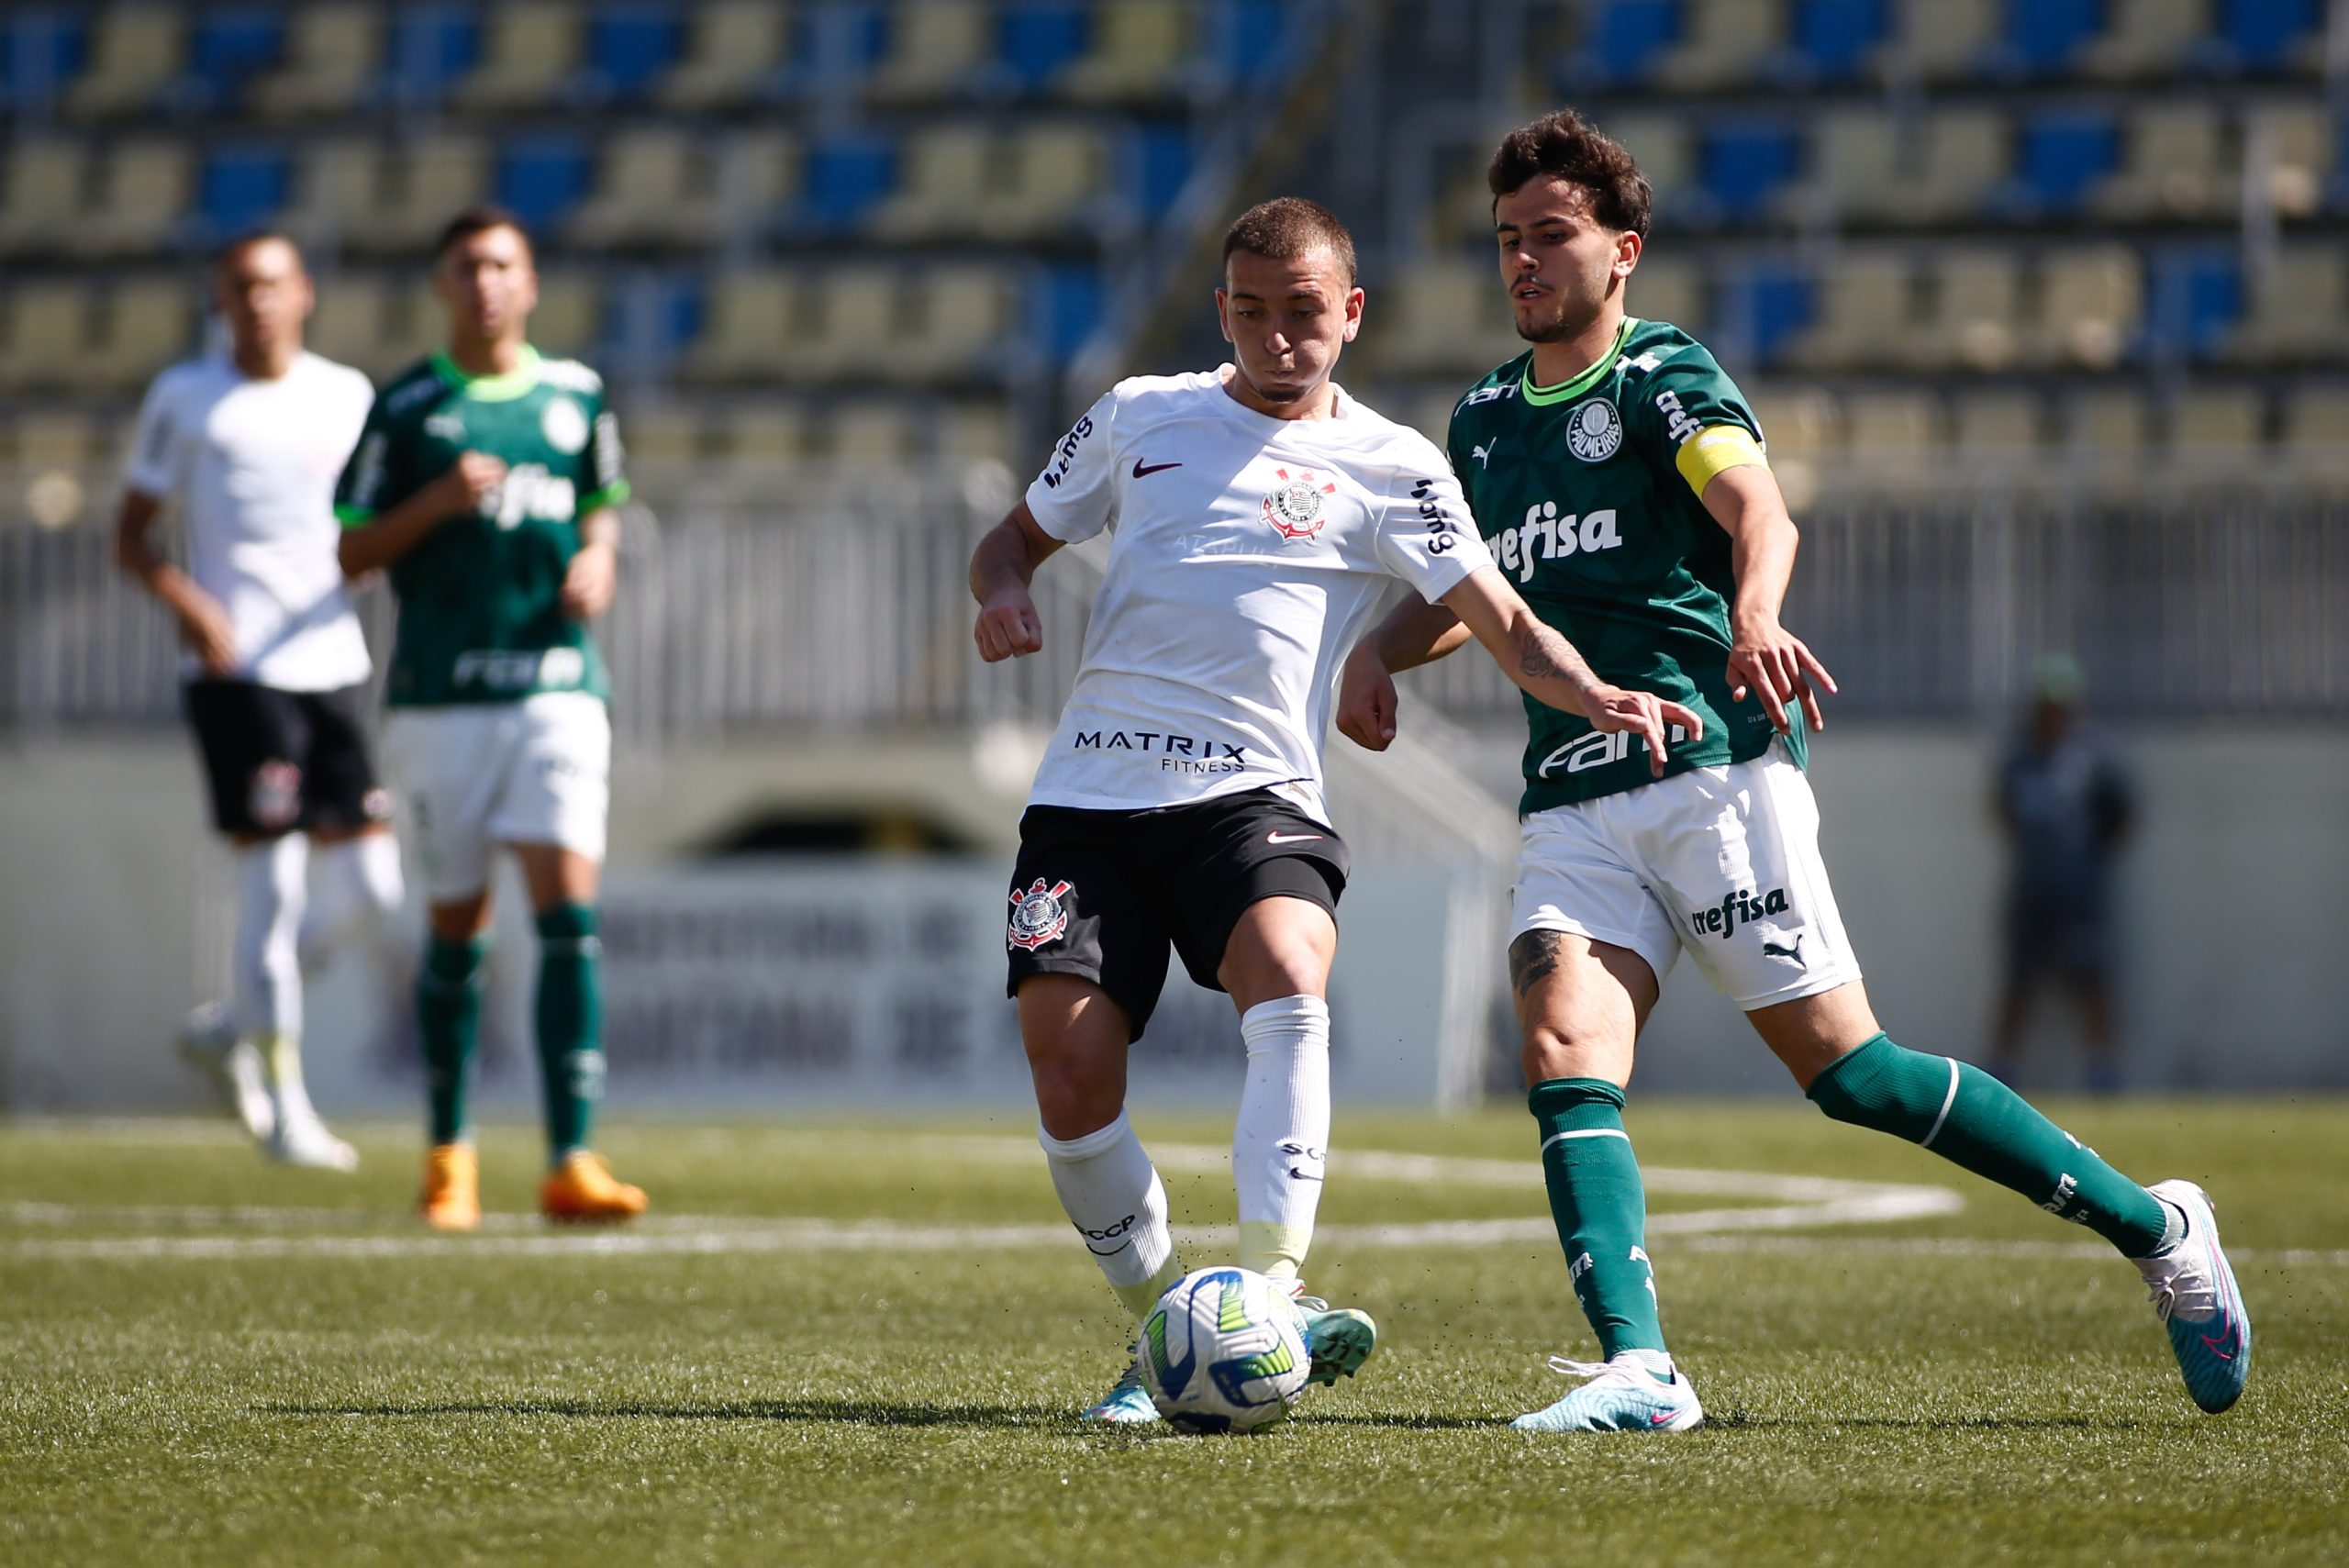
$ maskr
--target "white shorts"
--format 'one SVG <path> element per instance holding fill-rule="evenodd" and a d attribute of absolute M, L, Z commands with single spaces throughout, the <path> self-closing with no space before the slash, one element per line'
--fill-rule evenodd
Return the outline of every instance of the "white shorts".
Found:
<path fill-rule="evenodd" d="M 1763 756 L 1730 766 L 1696 770 L 1633 789 L 1536 813 L 1524 819 L 1513 902 L 1511 940 L 1530 930 L 1556 930 L 1629 949 L 1648 962 L 1660 984 L 1685 947 L 1715 988 L 1746 1011 L 1822 993 L 1860 978 L 1817 845 L 1817 805 L 1804 774 L 1776 742 Z"/>
<path fill-rule="evenodd" d="M 429 898 L 441 903 L 475 894 L 487 885 L 492 851 L 498 844 L 552 844 L 600 862 L 605 854 L 611 739 L 608 713 L 602 700 L 584 692 L 539 694 L 518 703 L 392 709 L 384 728 L 385 761 Z"/>

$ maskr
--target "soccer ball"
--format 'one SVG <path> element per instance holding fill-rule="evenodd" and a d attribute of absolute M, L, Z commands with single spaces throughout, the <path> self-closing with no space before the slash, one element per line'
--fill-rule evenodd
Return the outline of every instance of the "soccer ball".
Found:
<path fill-rule="evenodd" d="M 1305 1387 L 1310 1368 L 1304 1316 L 1284 1286 L 1260 1273 L 1233 1266 L 1192 1272 L 1165 1291 L 1144 1319 L 1136 1348 L 1145 1386 L 1162 1417 L 1175 1428 L 1191 1432 L 1234 1432 L 1252 1429 L 1279 1419 Z"/>

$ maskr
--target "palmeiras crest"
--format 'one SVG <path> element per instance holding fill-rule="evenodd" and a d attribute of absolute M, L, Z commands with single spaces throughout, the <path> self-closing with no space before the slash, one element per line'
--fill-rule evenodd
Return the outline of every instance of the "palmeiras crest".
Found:
<path fill-rule="evenodd" d="M 1263 516 L 1285 539 L 1313 539 L 1326 522 L 1324 496 L 1337 493 L 1336 484 L 1320 481 L 1312 470 L 1303 469 L 1294 478 L 1286 469 L 1276 469 L 1276 475 L 1283 483 L 1263 501 Z"/>
<path fill-rule="evenodd" d="M 1062 898 L 1072 891 L 1072 884 L 1061 880 L 1048 887 L 1044 880 L 1039 876 L 1024 893 L 1015 889 L 1008 895 L 1013 910 L 1008 929 L 1008 945 L 1031 952 L 1060 938 L 1065 931 L 1071 916 Z"/>

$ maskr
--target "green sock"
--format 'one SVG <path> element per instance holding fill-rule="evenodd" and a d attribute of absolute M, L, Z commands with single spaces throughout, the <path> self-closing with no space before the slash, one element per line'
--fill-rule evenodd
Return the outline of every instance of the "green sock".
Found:
<path fill-rule="evenodd" d="M 1542 1134 L 1541 1158 L 1554 1220 L 1579 1303 L 1600 1342 L 1606 1360 L 1628 1350 L 1664 1351 L 1652 1273 L 1643 1244 L 1645 1208 L 1642 1183 L 1633 1150 L 1621 1123 L 1624 1092 L 1601 1079 L 1548 1079 L 1529 1091 L 1529 1104 Z"/>
<path fill-rule="evenodd" d="M 541 1069 L 548 1139 L 553 1162 L 588 1145 L 606 1073 L 600 1043 L 600 951 L 595 909 L 568 902 L 541 911 L 535 920 L 541 948 L 535 1008 L 535 1026 Z"/>
<path fill-rule="evenodd" d="M 1976 1174 L 2016 1191 L 2062 1218 L 2086 1226 L 2110 1241 L 2128 1258 L 2146 1257 L 2161 1249 L 2169 1226 L 2169 1210 L 2141 1185 L 2126 1178 L 1991 1075 L 1949 1058 L 1906 1051 L 1880 1033 L 1820 1073 L 1807 1094 L 1831 1118 L 1906 1138 Z"/>
<path fill-rule="evenodd" d="M 431 1142 L 437 1145 L 458 1141 L 467 1134 L 469 1121 L 467 1106 L 469 1068 L 477 1042 L 481 998 L 481 969 L 487 948 L 485 938 L 455 941 L 435 937 L 429 941 L 417 983 L 417 1020 L 427 1070 Z"/>

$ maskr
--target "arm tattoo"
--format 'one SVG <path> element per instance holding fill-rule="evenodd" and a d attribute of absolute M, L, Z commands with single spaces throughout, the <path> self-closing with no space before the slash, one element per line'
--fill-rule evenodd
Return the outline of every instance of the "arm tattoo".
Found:
<path fill-rule="evenodd" d="M 1531 629 L 1520 654 L 1520 673 L 1531 679 L 1565 677 L 1576 673 L 1581 662 L 1570 646 L 1553 629 L 1537 623 Z"/>
<path fill-rule="evenodd" d="M 1556 971 L 1564 940 L 1563 932 L 1538 929 L 1525 932 L 1511 944 L 1508 953 L 1511 985 L 1519 1001 L 1524 1000 L 1535 985 Z"/>

